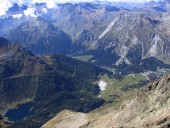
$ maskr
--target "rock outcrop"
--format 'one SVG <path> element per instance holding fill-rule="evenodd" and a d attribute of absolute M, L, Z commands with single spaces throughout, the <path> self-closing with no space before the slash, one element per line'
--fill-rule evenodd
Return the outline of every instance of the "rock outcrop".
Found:
<path fill-rule="evenodd" d="M 80 128 L 82 126 L 87 124 L 88 122 L 88 118 L 87 114 L 83 113 L 74 112 L 67 110 L 63 110 L 62 112 L 58 114 L 58 115 L 48 122 L 41 127 L 42 128 Z"/>

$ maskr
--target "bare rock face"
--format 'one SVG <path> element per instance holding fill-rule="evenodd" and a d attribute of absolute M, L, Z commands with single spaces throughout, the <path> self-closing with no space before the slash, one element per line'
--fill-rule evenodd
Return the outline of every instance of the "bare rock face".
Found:
<path fill-rule="evenodd" d="M 49 121 L 40 128 L 79 128 L 84 125 L 88 123 L 87 114 L 83 113 L 73 112 L 68 110 L 64 110 L 61 112 L 55 117 L 51 120 Z"/>
<path fill-rule="evenodd" d="M 139 14 L 127 14 L 129 13 L 124 14 L 122 13 L 112 20 L 107 27 L 101 34 L 97 40 L 92 43 L 91 43 L 90 47 L 91 51 L 95 51 L 99 49 L 103 49 L 103 50 L 107 51 L 110 49 L 112 49 L 110 54 L 115 54 L 119 57 L 116 61 L 117 65 L 122 63 L 124 62 L 127 64 L 132 64 L 142 59 L 149 57 L 155 57 L 164 56 L 165 58 L 169 58 L 169 43 L 168 30 L 164 30 L 163 28 L 167 24 L 163 21 L 165 17 L 160 18 L 159 15 L 155 15 Z"/>

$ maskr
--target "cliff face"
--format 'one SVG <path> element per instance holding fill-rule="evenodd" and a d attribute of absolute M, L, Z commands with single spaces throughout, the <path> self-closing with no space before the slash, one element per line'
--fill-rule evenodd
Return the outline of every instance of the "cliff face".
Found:
<path fill-rule="evenodd" d="M 163 77 L 159 80 L 150 84 L 149 84 L 145 87 L 137 91 L 136 96 L 136 98 L 132 100 L 123 102 L 119 109 L 111 109 L 103 110 L 102 112 L 98 113 L 91 113 L 87 115 L 88 119 L 88 124 L 87 122 L 81 125 L 81 128 L 102 128 L 133 128 L 147 128 L 145 127 L 154 128 L 166 128 L 170 127 L 170 113 L 169 115 L 170 107 L 170 76 L 167 76 Z M 66 114 L 64 111 L 58 115 L 53 119 L 53 124 L 52 122 L 51 127 L 55 125 L 56 126 L 60 125 L 66 120 L 64 119 L 59 121 L 57 118 L 58 118 L 65 115 Z M 74 120 L 73 121 L 71 117 L 70 120 L 67 121 L 73 123 L 76 119 Z M 49 125 L 51 121 L 50 120 L 47 124 Z M 43 128 L 47 128 L 45 126 L 44 124 Z M 74 122 L 77 123 L 79 122 Z"/>

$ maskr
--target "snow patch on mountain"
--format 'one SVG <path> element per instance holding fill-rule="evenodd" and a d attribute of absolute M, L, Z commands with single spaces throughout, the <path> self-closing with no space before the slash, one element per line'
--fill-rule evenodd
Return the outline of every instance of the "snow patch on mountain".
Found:
<path fill-rule="evenodd" d="M 100 80 L 98 84 L 100 88 L 101 91 L 105 91 L 106 89 L 107 83 L 105 82 L 106 81 Z"/>

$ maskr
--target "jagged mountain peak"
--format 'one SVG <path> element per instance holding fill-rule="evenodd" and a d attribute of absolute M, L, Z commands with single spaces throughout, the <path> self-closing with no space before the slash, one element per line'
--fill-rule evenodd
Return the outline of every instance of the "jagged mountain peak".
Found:
<path fill-rule="evenodd" d="M 29 19 L 25 22 L 18 26 L 19 29 L 24 29 L 22 30 L 26 29 L 27 31 L 28 28 L 33 29 L 41 30 L 43 32 L 44 30 L 44 33 L 46 29 L 54 29 L 59 31 L 59 29 L 52 24 L 51 24 L 47 21 L 39 17 L 35 18 L 31 18 Z"/>

